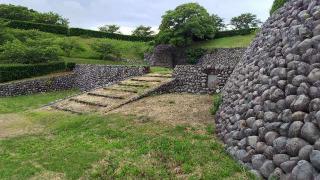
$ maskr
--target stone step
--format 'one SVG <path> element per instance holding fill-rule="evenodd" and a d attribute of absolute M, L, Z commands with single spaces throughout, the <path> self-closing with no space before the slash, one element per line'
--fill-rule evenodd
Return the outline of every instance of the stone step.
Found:
<path fill-rule="evenodd" d="M 106 107 L 109 105 L 103 104 L 101 104 L 97 103 L 84 100 L 82 100 L 75 98 L 71 98 L 70 101 L 73 101 L 77 103 L 89 105 L 94 106 L 102 107 Z"/>
<path fill-rule="evenodd" d="M 105 94 L 93 92 L 92 93 L 88 93 L 88 95 L 93 96 L 102 97 L 114 99 L 125 99 L 125 97 L 121 96 L 113 95 L 109 94 Z"/>
<path fill-rule="evenodd" d="M 133 93 L 139 93 L 137 92 L 139 91 L 135 90 L 126 89 L 116 88 L 107 87 L 102 89 L 106 90 L 115 91 L 115 92 L 119 91 Z"/>
<path fill-rule="evenodd" d="M 119 86 L 125 86 L 129 87 L 127 86 L 132 87 L 141 87 L 146 88 L 150 87 L 150 85 L 142 84 L 138 84 L 123 82 L 118 83 Z"/>
<path fill-rule="evenodd" d="M 165 78 L 172 78 L 172 74 L 148 74 L 143 77 L 152 77 Z"/>
<path fill-rule="evenodd" d="M 98 107 L 89 105 L 70 101 L 71 100 L 65 100 L 63 101 L 58 103 L 52 106 L 52 108 L 59 110 L 73 113 L 77 114 L 81 114 L 89 112 L 96 112 Z"/>
<path fill-rule="evenodd" d="M 144 82 L 158 82 L 158 83 L 163 81 L 159 80 L 151 80 L 137 79 L 131 79 L 131 81 Z"/>

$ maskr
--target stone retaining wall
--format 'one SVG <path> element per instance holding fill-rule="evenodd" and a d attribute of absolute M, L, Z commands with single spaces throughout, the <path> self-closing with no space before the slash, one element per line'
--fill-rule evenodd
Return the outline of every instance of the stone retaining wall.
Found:
<path fill-rule="evenodd" d="M 24 95 L 42 92 L 54 91 L 72 89 L 74 86 L 75 74 L 71 73 L 67 73 L 69 74 L 64 74 L 51 77 L 36 78 L 34 79 L 27 80 L 17 81 L 1 84 L 0 85 L 0 97 L 9 96 L 13 96 Z"/>
<path fill-rule="evenodd" d="M 182 66 L 177 66 L 174 70 L 173 76 L 175 79 L 175 81 L 171 88 L 170 92 L 177 92 L 200 93 L 208 93 L 219 92 L 224 86 L 229 77 L 233 70 L 233 67 L 222 66 L 210 67 L 211 66 L 205 67 L 207 68 L 201 66 L 195 65 L 180 65 Z M 216 84 L 214 88 L 208 86 L 208 76 L 210 75 L 214 75 L 216 79 Z"/>
<path fill-rule="evenodd" d="M 289 2 L 272 15 L 263 26 L 261 30 L 230 77 L 223 91 L 223 103 L 216 117 L 216 133 L 226 143 L 228 152 L 246 166 L 252 169 L 255 174 L 265 179 L 300 180 L 320 180 L 320 0 L 289 0 Z"/>
<path fill-rule="evenodd" d="M 129 77 L 143 75 L 149 71 L 149 67 L 118 66 L 102 65 L 76 65 L 73 73 L 60 75 L 51 77 L 36 78 L 25 80 L 11 82 L 0 84 L 0 97 L 9 96 L 26 95 L 35 93 L 52 91 L 65 90 L 75 88 L 85 91 L 104 86 L 108 84 L 123 80 Z"/>
<path fill-rule="evenodd" d="M 75 87 L 80 89 L 81 90 L 88 90 L 104 86 L 109 83 L 112 83 L 123 80 L 129 77 L 136 76 L 140 76 L 148 72 L 149 71 L 149 67 L 136 66 L 122 66 L 102 65 L 76 65 L 74 72 L 76 75 L 75 83 Z"/>

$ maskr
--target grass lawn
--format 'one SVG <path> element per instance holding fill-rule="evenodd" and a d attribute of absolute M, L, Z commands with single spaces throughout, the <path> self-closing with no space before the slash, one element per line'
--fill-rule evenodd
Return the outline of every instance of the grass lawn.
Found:
<path fill-rule="evenodd" d="M 196 48 L 204 48 L 208 49 L 219 48 L 231 48 L 244 47 L 248 47 L 253 39 L 255 37 L 256 33 L 251 33 L 253 34 L 241 36 L 237 36 L 221 38 L 216 39 L 203 42 L 199 42 L 194 44 L 193 47 Z"/>
<path fill-rule="evenodd" d="M 69 90 L 67 91 L 51 92 L 40 94 L 30 95 L 26 96 L 8 97 L 0 98 L 0 114 L 11 113 L 15 113 L 29 110 L 38 108 L 51 102 L 71 95 L 79 92 L 76 90 Z"/>
<path fill-rule="evenodd" d="M 166 74 L 172 73 L 173 70 L 171 68 L 167 68 L 163 67 L 153 66 L 153 68 L 152 66 L 150 70 L 152 74 L 153 73 Z"/>
<path fill-rule="evenodd" d="M 176 125 L 157 121 L 143 116 L 114 114 L 104 116 L 94 115 L 77 115 L 53 111 L 38 110 L 16 113 L 29 121 L 44 128 L 38 133 L 0 139 L 0 179 L 26 179 L 30 178 L 39 179 L 117 179 L 222 179 L 254 179 L 251 175 L 226 154 L 222 145 L 213 134 L 214 128 L 211 124 L 207 125 L 195 126 L 187 124 Z M 49 100 L 48 95 L 32 95 L 28 101 L 24 96 L 26 102 L 17 109 L 21 110 L 38 107 L 41 103 L 32 101 L 38 98 Z M 1 102 L 6 102 L 22 104 L 20 97 L 11 99 L 1 99 Z M 5 108 L 9 113 L 16 109 L 4 103 L 1 108 Z"/>

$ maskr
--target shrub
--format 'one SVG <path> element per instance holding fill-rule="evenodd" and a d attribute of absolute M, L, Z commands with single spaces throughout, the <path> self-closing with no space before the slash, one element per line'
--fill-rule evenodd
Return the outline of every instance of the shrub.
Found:
<path fill-rule="evenodd" d="M 78 52 L 83 50 L 83 49 L 78 41 L 74 39 L 70 38 L 63 38 L 58 41 L 58 44 L 61 50 L 64 52 L 65 56 L 70 57 L 72 52 Z"/>
<path fill-rule="evenodd" d="M 28 40 L 24 43 L 18 40 L 14 40 L 12 41 L 7 42 L 0 48 L 1 54 L 0 59 L 11 62 L 16 63 L 28 64 L 45 63 L 51 61 L 56 61 L 59 59 L 58 54 L 57 48 L 56 47 L 51 45 L 48 41 L 40 41 Z"/>
<path fill-rule="evenodd" d="M 120 53 L 115 47 L 115 46 L 108 42 L 101 40 L 94 42 L 91 46 L 92 49 L 98 53 L 99 53 L 101 59 L 103 60 L 112 59 L 112 56 L 114 56 L 118 58 L 120 58 Z"/>
<path fill-rule="evenodd" d="M 240 35 L 247 35 L 252 33 L 258 30 L 256 29 L 258 28 L 251 28 L 249 29 L 233 30 L 228 31 L 224 31 L 218 32 L 215 36 L 215 38 L 219 38 L 228 37 Z"/>
<path fill-rule="evenodd" d="M 22 79 L 27 78 L 44 75 L 47 74 L 54 72 L 64 71 L 66 68 L 66 66 L 64 62 L 58 61 L 60 62 L 52 62 L 44 64 L 27 64 L 29 65 L 20 64 L 0 65 L 0 83 L 5 82 Z"/>
<path fill-rule="evenodd" d="M 8 25 L 8 27 L 19 29 L 26 29 L 24 30 L 36 29 L 40 31 L 42 31 L 52 33 L 66 35 L 68 35 L 69 29 L 68 31 L 68 27 L 59 25 L 52 25 L 48 24 L 38 23 L 23 21 L 13 20 L 9 20 Z"/>
<path fill-rule="evenodd" d="M 270 15 L 271 15 L 277 10 L 283 6 L 287 1 L 288 3 L 288 0 L 275 0 L 270 11 Z"/>
<path fill-rule="evenodd" d="M 142 37 L 125 35 L 112 33 L 108 33 L 99 31 L 87 30 L 88 29 L 74 28 L 70 28 L 69 33 L 70 36 L 85 36 L 99 38 L 107 38 L 120 40 L 131 41 L 140 41 L 144 42 L 151 41 L 155 38 L 153 37 Z"/>
<path fill-rule="evenodd" d="M 213 105 L 211 109 L 211 111 L 210 109 L 212 115 L 215 115 L 219 109 L 219 108 L 223 101 L 222 95 L 221 94 L 217 94 L 213 96 Z"/>
<path fill-rule="evenodd" d="M 68 71 L 73 71 L 76 65 L 76 63 L 70 62 L 69 61 L 66 65 L 67 72 Z"/>
<path fill-rule="evenodd" d="M 189 64 L 197 64 L 198 60 L 207 52 L 207 50 L 202 48 L 197 48 L 195 49 L 191 48 L 187 50 L 187 59 Z"/>

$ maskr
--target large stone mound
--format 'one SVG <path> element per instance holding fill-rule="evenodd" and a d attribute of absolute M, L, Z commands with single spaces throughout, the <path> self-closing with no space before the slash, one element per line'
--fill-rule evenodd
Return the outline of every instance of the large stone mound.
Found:
<path fill-rule="evenodd" d="M 226 144 L 228 152 L 245 165 L 253 169 L 255 173 L 265 178 L 278 177 L 291 180 L 300 179 L 307 180 L 320 179 L 320 58 L 320 0 L 291 0 L 282 8 L 275 13 L 263 26 L 261 31 L 246 52 L 243 58 L 234 71 L 224 89 L 224 102 L 216 116 L 217 133 Z"/>

